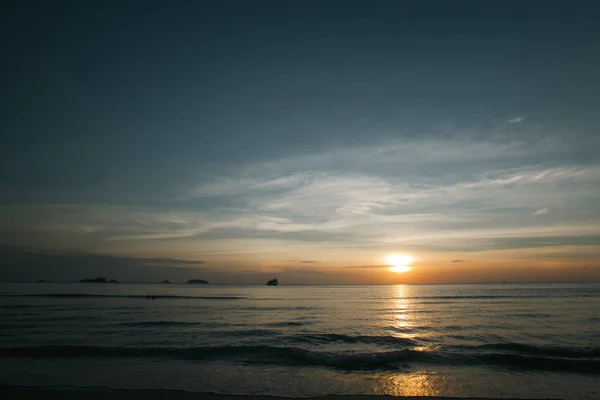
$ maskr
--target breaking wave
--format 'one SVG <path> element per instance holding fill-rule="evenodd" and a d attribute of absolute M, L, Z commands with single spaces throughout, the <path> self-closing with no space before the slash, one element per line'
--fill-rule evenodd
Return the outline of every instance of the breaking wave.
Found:
<path fill-rule="evenodd" d="M 549 348 L 518 344 L 493 344 L 460 349 L 454 348 L 429 351 L 414 349 L 409 340 L 404 348 L 388 351 L 368 352 L 320 351 L 308 348 L 291 346 L 283 347 L 263 345 L 211 346 L 186 348 L 158 347 L 113 347 L 91 346 L 60 346 L 6 347 L 0 349 L 0 357 L 72 358 L 78 357 L 113 358 L 168 358 L 211 361 L 218 360 L 262 364 L 278 364 L 316 366 L 322 366 L 353 371 L 376 369 L 405 369 L 416 363 L 455 365 L 491 365 L 517 369 L 574 372 L 593 374 L 600 374 L 600 348 L 579 349 L 573 348 Z M 353 337 L 340 337 L 339 340 L 352 340 L 365 343 L 382 340 L 380 337 Z M 518 354 L 510 351 L 518 351 L 528 354 Z"/>

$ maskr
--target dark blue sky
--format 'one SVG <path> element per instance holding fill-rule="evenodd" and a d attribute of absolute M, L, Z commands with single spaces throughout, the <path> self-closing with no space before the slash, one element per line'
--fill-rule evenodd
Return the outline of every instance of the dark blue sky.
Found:
<path fill-rule="evenodd" d="M 523 237 L 572 236 L 598 237 L 590 222 L 600 218 L 596 204 L 599 165 L 598 108 L 600 101 L 600 7 L 590 2 L 343 1 L 52 1 L 14 1 L 2 5 L 1 49 L 3 53 L 0 178 L 4 187 L 0 200 L 9 224 L 0 231 L 0 240 L 9 243 L 127 254 L 207 259 L 206 248 L 218 247 L 224 263 L 228 255 L 263 248 L 261 263 L 279 265 L 289 257 L 272 253 L 320 254 L 332 264 L 342 264 L 353 256 L 330 251 L 337 246 L 368 249 L 358 256 L 366 262 L 376 258 L 380 248 L 454 258 L 453 252 L 479 248 L 471 242 L 445 248 L 438 240 L 459 229 L 478 231 L 460 238 L 489 238 L 482 251 L 497 250 L 496 229 L 523 245 Z M 525 223 L 522 217 L 545 209 L 537 218 Z M 502 192 L 491 191 L 492 182 L 501 182 Z"/>

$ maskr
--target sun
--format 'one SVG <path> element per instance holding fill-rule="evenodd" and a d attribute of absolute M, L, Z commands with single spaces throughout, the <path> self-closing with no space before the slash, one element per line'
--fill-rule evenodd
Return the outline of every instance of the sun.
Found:
<path fill-rule="evenodd" d="M 392 272 L 400 273 L 404 273 L 409 271 L 412 269 L 408 266 L 413 260 L 411 257 L 403 254 L 394 254 L 396 255 L 391 255 L 386 258 L 386 263 L 393 266 L 388 269 Z"/>

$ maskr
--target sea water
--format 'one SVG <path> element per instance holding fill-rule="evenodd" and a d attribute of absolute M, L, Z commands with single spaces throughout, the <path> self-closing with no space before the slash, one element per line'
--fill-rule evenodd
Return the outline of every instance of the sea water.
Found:
<path fill-rule="evenodd" d="M 102 386 L 118 388 L 164 388 L 203 392 L 301 397 L 328 394 L 370 394 L 588 399 L 600 398 L 600 284 L 517 284 L 357 286 L 269 286 L 106 284 L 0 283 L 0 384 Z"/>

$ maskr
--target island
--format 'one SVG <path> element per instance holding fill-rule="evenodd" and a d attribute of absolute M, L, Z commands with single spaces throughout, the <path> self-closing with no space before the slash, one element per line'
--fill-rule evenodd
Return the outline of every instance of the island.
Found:
<path fill-rule="evenodd" d="M 189 284 L 208 284 L 210 283 L 206 281 L 201 279 L 193 279 L 186 282 Z"/>
<path fill-rule="evenodd" d="M 161 283 L 164 284 L 170 284 L 170 281 L 169 280 L 165 280 Z"/>
<path fill-rule="evenodd" d="M 83 279 L 78 282 L 81 283 L 117 283 L 119 282 L 115 279 L 110 280 L 106 280 L 106 278 L 102 277 L 98 277 L 94 279 Z"/>

